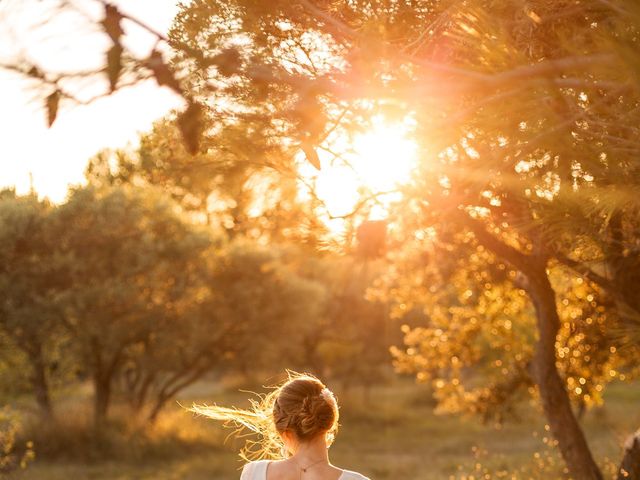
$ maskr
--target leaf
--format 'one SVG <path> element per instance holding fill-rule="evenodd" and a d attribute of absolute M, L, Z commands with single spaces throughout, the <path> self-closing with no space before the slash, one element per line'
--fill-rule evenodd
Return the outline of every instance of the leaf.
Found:
<path fill-rule="evenodd" d="M 202 135 L 202 117 L 203 109 L 201 105 L 194 102 L 190 102 L 186 110 L 179 115 L 177 121 L 180 130 L 182 134 L 185 145 L 190 154 L 194 155 L 199 152 L 201 133 Z"/>
<path fill-rule="evenodd" d="M 57 116 L 60 97 L 60 90 L 56 90 L 48 96 L 47 95 L 46 101 L 46 105 L 48 117 L 48 126 L 51 127 L 55 120 Z"/>
<path fill-rule="evenodd" d="M 119 44 L 115 44 L 107 51 L 107 73 L 110 85 L 111 92 L 115 91 L 117 87 L 117 83 L 122 69 L 122 58 L 123 48 Z"/>
<path fill-rule="evenodd" d="M 321 170 L 321 165 L 319 157 L 315 149 L 311 143 L 307 141 L 303 141 L 300 145 L 300 147 L 305 154 L 307 159 L 317 170 Z"/>
<path fill-rule="evenodd" d="M 45 79 L 44 73 L 36 66 L 34 65 L 28 70 L 27 75 L 34 78 L 41 79 L 41 80 Z"/>
<path fill-rule="evenodd" d="M 159 86 L 167 86 L 183 97 L 184 93 L 181 86 L 170 67 L 165 63 L 160 51 L 153 50 L 146 62 L 146 66 L 152 71 Z"/>
<path fill-rule="evenodd" d="M 106 3 L 105 8 L 105 17 L 101 23 L 104 27 L 106 33 L 111 39 L 114 44 L 119 44 L 119 39 L 124 33 L 120 23 L 122 19 L 122 15 L 115 6 Z"/>
<path fill-rule="evenodd" d="M 231 76 L 239 72 L 242 65 L 242 58 L 238 49 L 234 47 L 224 49 L 221 53 L 214 56 L 211 60 L 213 65 L 215 65 L 219 73 L 224 76 L 227 77 Z"/>

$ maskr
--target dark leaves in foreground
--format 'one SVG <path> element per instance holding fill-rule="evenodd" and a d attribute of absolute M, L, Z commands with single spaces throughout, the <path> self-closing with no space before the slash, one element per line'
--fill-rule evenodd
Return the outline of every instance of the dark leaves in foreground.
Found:
<path fill-rule="evenodd" d="M 55 121 L 57 117 L 58 110 L 60 97 L 60 90 L 56 90 L 48 96 L 47 95 L 46 102 L 46 106 L 48 118 L 48 125 L 50 128 Z"/>
<path fill-rule="evenodd" d="M 184 96 L 184 92 L 179 82 L 176 78 L 172 69 L 165 63 L 161 52 L 154 50 L 147 60 L 146 65 L 152 72 L 159 86 L 166 86 L 172 89 L 179 95 Z"/>
<path fill-rule="evenodd" d="M 111 93 L 115 91 L 117 87 L 117 83 L 122 69 L 122 56 L 123 50 L 122 46 L 118 44 L 114 44 L 107 52 L 107 73 L 109 81 Z"/>
<path fill-rule="evenodd" d="M 119 44 L 120 38 L 124 33 L 120 23 L 122 19 L 122 15 L 115 6 L 107 4 L 105 7 L 105 16 L 102 22 L 104 29 L 107 34 L 111 39 L 114 44 Z"/>
<path fill-rule="evenodd" d="M 114 5 L 105 4 L 105 16 L 101 23 L 105 32 L 111 40 L 112 46 L 107 53 L 107 75 L 109 80 L 110 90 L 112 93 L 116 90 L 118 81 L 122 68 L 122 58 L 123 48 L 120 42 L 120 38 L 125 33 L 121 25 L 122 15 Z"/>

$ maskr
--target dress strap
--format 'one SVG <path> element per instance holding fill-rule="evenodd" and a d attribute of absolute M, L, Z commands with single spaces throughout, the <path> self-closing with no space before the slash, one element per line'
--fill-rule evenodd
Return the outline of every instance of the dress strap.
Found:
<path fill-rule="evenodd" d="M 263 461 L 256 462 L 256 466 L 255 471 L 253 476 L 253 480 L 266 480 L 267 478 L 267 469 L 270 462 L 269 460 L 261 460 Z"/>

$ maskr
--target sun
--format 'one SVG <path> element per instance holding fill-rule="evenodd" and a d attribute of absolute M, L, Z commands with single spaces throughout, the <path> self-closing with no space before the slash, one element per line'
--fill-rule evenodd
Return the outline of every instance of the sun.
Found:
<path fill-rule="evenodd" d="M 352 164 L 354 169 L 358 175 L 360 183 L 375 193 L 390 191 L 396 189 L 399 185 L 407 182 L 416 163 L 416 143 L 408 138 L 408 130 L 406 124 L 398 123 L 389 125 L 380 120 L 374 120 L 374 126 L 370 131 L 356 137 L 354 144 L 355 155 Z"/>
<path fill-rule="evenodd" d="M 350 151 L 342 156 L 344 161 L 334 159 L 323 151 L 319 151 L 323 166 L 318 173 L 306 167 L 300 171 L 314 186 L 314 194 L 325 204 L 329 217 L 342 217 L 352 212 L 362 200 L 363 196 L 377 195 L 378 201 L 371 213 L 371 217 L 384 218 L 387 204 L 399 198 L 398 187 L 409 181 L 417 161 L 417 144 L 408 137 L 412 127 L 409 122 L 390 123 L 382 117 L 373 117 L 371 129 L 354 137 L 350 145 Z"/>

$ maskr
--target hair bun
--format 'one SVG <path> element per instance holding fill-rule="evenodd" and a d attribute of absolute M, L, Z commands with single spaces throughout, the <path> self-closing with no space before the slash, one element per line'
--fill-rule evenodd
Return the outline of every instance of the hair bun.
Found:
<path fill-rule="evenodd" d="M 312 396 L 308 396 L 303 399 L 301 407 L 301 413 L 309 413 L 311 409 L 312 400 Z"/>
<path fill-rule="evenodd" d="M 299 436 L 306 438 L 310 438 L 315 436 L 320 433 L 327 431 L 333 426 L 335 419 L 335 412 L 333 406 L 329 404 L 325 398 L 319 394 L 307 397 L 303 399 L 301 411 L 298 416 L 297 428 Z"/>
<path fill-rule="evenodd" d="M 278 433 L 290 429 L 302 440 L 307 440 L 324 433 L 331 431 L 335 433 L 338 419 L 338 407 L 335 399 L 329 390 L 316 378 L 308 375 L 301 375 L 293 378 L 282 386 L 275 401 L 273 411 L 275 425 Z"/>

